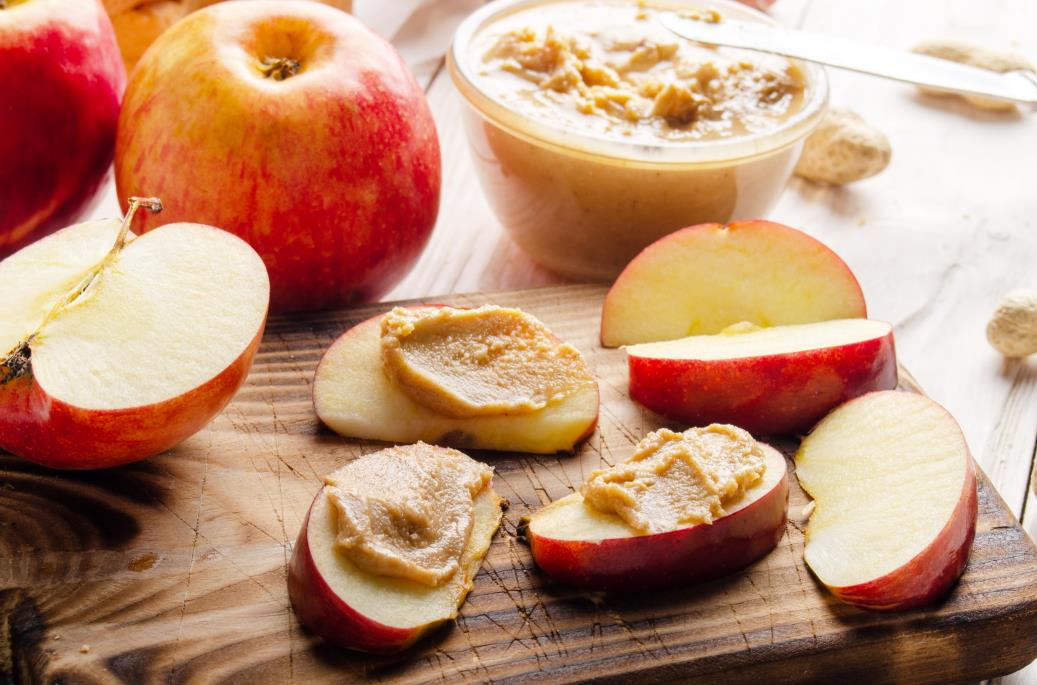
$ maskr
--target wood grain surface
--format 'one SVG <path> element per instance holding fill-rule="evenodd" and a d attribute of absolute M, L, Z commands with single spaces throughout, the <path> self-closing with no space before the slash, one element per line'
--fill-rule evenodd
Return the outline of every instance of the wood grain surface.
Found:
<path fill-rule="evenodd" d="M 247 387 L 208 428 L 176 449 L 135 466 L 90 473 L 57 473 L 4 455 L 0 459 L 0 672 L 15 683 L 112 683 L 567 682 L 695 682 L 723 678 L 722 682 L 967 682 L 1016 670 L 1037 656 L 1037 550 L 985 478 L 981 478 L 977 537 L 968 570 L 948 601 L 938 607 L 900 614 L 873 614 L 838 603 L 819 586 L 801 561 L 804 496 L 793 478 L 788 532 L 772 554 L 742 574 L 680 591 L 618 595 L 590 594 L 552 582 L 538 572 L 515 527 L 526 513 L 571 491 L 590 469 L 624 459 L 641 436 L 664 423 L 628 400 L 623 351 L 601 349 L 596 342 L 602 290 L 598 285 L 425 300 L 465 304 L 491 302 L 524 307 L 584 352 L 602 382 L 601 427 L 573 456 L 472 453 L 497 467 L 497 489 L 512 504 L 459 618 L 402 656 L 372 657 L 329 648 L 298 625 L 287 602 L 284 573 L 299 526 L 322 476 L 353 457 L 383 445 L 343 439 L 319 425 L 311 407 L 310 384 L 316 363 L 330 342 L 350 325 L 387 308 L 384 304 L 322 316 L 272 319 Z"/>

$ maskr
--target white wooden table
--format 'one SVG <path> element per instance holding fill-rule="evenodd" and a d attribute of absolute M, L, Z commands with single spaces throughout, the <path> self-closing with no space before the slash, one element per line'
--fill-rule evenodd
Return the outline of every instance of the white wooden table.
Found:
<path fill-rule="evenodd" d="M 832 103 L 853 108 L 888 134 L 893 146 L 893 162 L 882 175 L 845 188 L 824 188 L 795 179 L 769 218 L 808 231 L 835 249 L 852 267 L 864 288 L 871 316 L 894 322 L 900 359 L 932 397 L 946 406 L 960 421 L 976 458 L 1031 534 L 1037 534 L 1037 503 L 1029 486 L 1037 433 L 1037 359 L 1007 362 L 987 345 L 983 328 L 1003 292 L 1018 287 L 1037 287 L 1037 114 L 990 114 L 956 101 L 920 96 L 912 88 L 831 69 Z M 396 43 L 424 85 L 439 127 L 444 169 L 441 211 L 436 231 L 419 263 L 386 299 L 470 291 L 532 287 L 563 282 L 528 259 L 507 237 L 481 195 L 458 116 L 461 103 L 441 63 L 453 25 L 481 0 L 356 0 L 356 14 Z M 1020 50 L 1037 63 L 1037 3 L 1032 0 L 778 0 L 771 13 L 788 25 L 906 48 L 923 39 L 943 35 L 965 37 Z M 117 216 L 118 206 L 110 187 L 95 216 Z M 1037 683 L 1036 664 L 1000 682 Z"/>

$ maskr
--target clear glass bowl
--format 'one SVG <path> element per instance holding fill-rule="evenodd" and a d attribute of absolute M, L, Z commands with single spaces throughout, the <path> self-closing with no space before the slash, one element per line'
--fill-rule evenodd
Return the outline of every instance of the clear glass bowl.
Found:
<path fill-rule="evenodd" d="M 473 13 L 458 29 L 447 57 L 449 73 L 465 102 L 463 117 L 479 179 L 492 208 L 515 242 L 541 264 L 561 274 L 579 280 L 611 280 L 642 249 L 664 235 L 688 225 L 764 217 L 773 207 L 792 173 L 804 139 L 820 121 L 827 107 L 828 89 L 824 69 L 811 63 L 797 63 L 807 85 L 802 108 L 768 132 L 725 139 L 689 142 L 661 140 L 652 145 L 593 134 L 519 114 L 480 89 L 476 69 L 482 56 L 474 54 L 473 41 L 485 30 L 504 17 L 533 8 L 574 0 L 498 0 Z M 647 3 L 651 8 L 685 10 L 717 8 L 726 18 L 774 23 L 767 15 L 726 0 L 658 0 Z"/>

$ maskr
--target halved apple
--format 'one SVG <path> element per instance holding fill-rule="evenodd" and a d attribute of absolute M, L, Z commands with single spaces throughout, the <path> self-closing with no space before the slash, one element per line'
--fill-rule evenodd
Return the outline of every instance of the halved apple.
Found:
<path fill-rule="evenodd" d="M 414 401 L 393 383 L 383 370 L 380 343 L 380 315 L 360 323 L 342 335 L 326 352 L 317 369 L 314 382 L 314 404 L 318 417 L 333 430 L 345 436 L 402 443 L 424 442 L 455 447 L 545 453 L 569 451 L 592 432 L 597 421 L 599 402 L 597 385 L 587 386 L 535 412 L 517 414 L 452 418 L 437 413 Z"/>
<path fill-rule="evenodd" d="M 226 405 L 246 377 L 263 333 L 269 298 L 267 272 L 258 255 L 244 241 L 212 227 L 194 224 L 171 224 L 137 239 L 128 233 L 129 216 L 126 221 L 95 221 L 66 228 L 25 248 L 0 263 L 0 442 L 0 448 L 43 465 L 58 468 L 92 468 L 113 466 L 141 459 L 168 449 L 202 428 Z"/>
<path fill-rule="evenodd" d="M 587 504 L 579 493 L 570 494 L 530 515 L 526 533 L 535 561 L 544 572 L 560 581 L 581 587 L 598 590 L 658 589 L 714 579 L 742 568 L 763 557 L 777 545 L 785 531 L 788 496 L 788 473 L 785 457 L 769 445 L 763 445 L 767 469 L 760 481 L 747 489 L 740 499 L 725 506 L 727 514 L 710 524 L 702 524 L 663 533 L 639 534 L 615 514 L 602 512 Z"/>
<path fill-rule="evenodd" d="M 601 342 L 608 347 L 719 333 L 730 325 L 746 321 L 762 327 L 813 322 L 822 320 L 866 317 L 866 306 L 859 284 L 846 263 L 822 243 L 799 230 L 768 221 L 757 220 L 728 224 L 704 224 L 683 229 L 654 242 L 630 262 L 607 294 L 602 313 Z"/>
<path fill-rule="evenodd" d="M 806 533 L 805 560 L 818 579 L 841 600 L 872 610 L 904 610 L 924 605 L 944 597 L 965 569 L 975 532 L 977 512 L 976 470 L 960 427 L 944 408 L 920 394 L 885 391 L 870 393 L 842 405 L 822 420 L 803 442 L 796 456 L 796 473 L 805 491 L 814 498 L 815 506 Z"/>
<path fill-rule="evenodd" d="M 897 367 L 892 327 L 887 323 L 862 319 L 842 319 L 814 323 L 725 332 L 717 335 L 688 337 L 676 340 L 627 346 L 631 398 L 659 414 L 692 425 L 729 422 L 755 434 L 793 433 L 807 430 L 833 408 L 850 399 L 870 391 L 892 389 L 897 386 Z"/>
<path fill-rule="evenodd" d="M 342 647 L 370 652 L 387 653 L 405 649 L 431 630 L 456 616 L 469 591 L 501 520 L 501 500 L 488 485 L 473 501 L 473 527 L 463 554 L 461 570 L 439 588 L 423 585 L 405 579 L 374 575 L 358 568 L 343 555 L 335 551 L 336 528 L 335 517 L 322 488 L 312 503 L 293 551 L 287 579 L 289 598 L 299 621 L 325 640 Z"/>

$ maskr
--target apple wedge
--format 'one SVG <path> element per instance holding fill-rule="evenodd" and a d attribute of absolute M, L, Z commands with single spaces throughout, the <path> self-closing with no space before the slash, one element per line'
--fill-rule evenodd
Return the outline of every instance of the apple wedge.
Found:
<path fill-rule="evenodd" d="M 658 534 L 638 534 L 615 514 L 602 512 L 588 505 L 579 493 L 571 494 L 544 507 L 529 517 L 526 533 L 536 563 L 545 573 L 562 582 L 595 590 L 630 590 L 666 588 L 714 579 L 742 568 L 763 557 L 777 545 L 785 531 L 788 495 L 788 473 L 785 457 L 769 445 L 763 445 L 767 469 L 760 481 L 747 489 L 740 499 L 727 506 L 728 514 L 712 522 Z"/>
<path fill-rule="evenodd" d="M 474 518 L 471 533 L 463 554 L 461 570 L 443 586 L 431 587 L 403 579 L 375 575 L 359 569 L 343 555 L 335 551 L 335 516 L 322 488 L 312 503 L 294 548 L 290 563 L 287 582 L 290 601 L 299 621 L 325 640 L 342 647 L 376 653 L 389 653 L 405 649 L 431 630 L 455 617 L 469 590 L 501 520 L 501 500 L 488 485 L 473 501 Z"/>
<path fill-rule="evenodd" d="M 609 347 L 719 333 L 730 325 L 745 321 L 763 327 L 867 316 L 865 302 L 859 284 L 846 263 L 822 243 L 801 231 L 768 221 L 757 220 L 728 224 L 705 224 L 686 228 L 664 237 L 649 246 L 628 264 L 607 294 L 602 312 L 601 342 Z"/>
<path fill-rule="evenodd" d="M 226 405 L 246 377 L 263 333 L 269 298 L 268 274 L 260 258 L 245 242 L 213 227 L 194 224 L 171 224 L 137 239 L 128 232 L 132 211 L 124 221 L 95 221 L 66 228 L 25 248 L 0 263 L 0 427 L 0 447 L 26 459 L 55 468 L 93 468 L 113 466 L 145 458 L 172 447 L 203 427 Z"/>
<path fill-rule="evenodd" d="M 627 346 L 631 398 L 663 416 L 692 425 L 729 422 L 757 435 L 805 432 L 835 406 L 870 391 L 893 389 L 897 384 L 897 367 L 892 327 L 887 323 L 862 319 L 843 319 L 820 322 L 741 331 L 737 326 L 720 334 Z"/>
<path fill-rule="evenodd" d="M 529 413 L 453 418 L 436 413 L 413 400 L 394 384 L 383 370 L 380 343 L 380 315 L 356 325 L 335 341 L 322 358 L 315 375 L 313 396 L 317 416 L 331 429 L 345 436 L 401 443 L 424 442 L 455 447 L 528 452 L 547 454 L 570 450 L 592 432 L 597 421 L 599 401 L 597 386 L 583 388 L 539 410 Z"/>
<path fill-rule="evenodd" d="M 816 503 L 806 533 L 805 561 L 820 581 L 840 600 L 872 610 L 907 610 L 944 598 L 966 566 L 975 532 L 977 512 L 976 470 L 960 427 L 944 408 L 924 396 L 906 392 L 884 391 L 867 394 L 843 405 L 824 418 L 802 443 L 795 459 L 799 482 Z"/>

